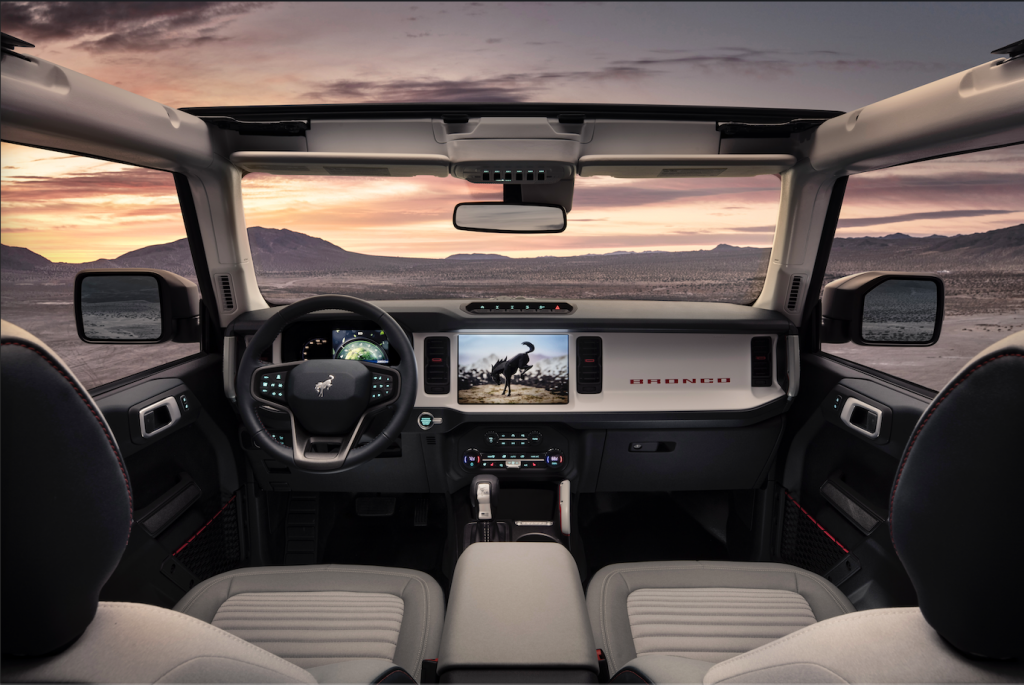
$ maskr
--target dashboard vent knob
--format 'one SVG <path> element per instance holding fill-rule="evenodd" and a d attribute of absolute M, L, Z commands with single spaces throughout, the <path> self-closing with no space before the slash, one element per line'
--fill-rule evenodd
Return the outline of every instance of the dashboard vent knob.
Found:
<path fill-rule="evenodd" d="M 450 390 L 450 339 L 446 337 L 435 336 L 426 338 L 424 342 L 424 389 L 426 394 L 448 394 Z"/>
<path fill-rule="evenodd" d="M 577 337 L 576 361 L 577 365 L 577 394 L 598 394 L 602 392 L 602 338 L 594 336 Z"/>
<path fill-rule="evenodd" d="M 751 387 L 772 387 L 772 338 L 762 336 L 751 338 Z"/>

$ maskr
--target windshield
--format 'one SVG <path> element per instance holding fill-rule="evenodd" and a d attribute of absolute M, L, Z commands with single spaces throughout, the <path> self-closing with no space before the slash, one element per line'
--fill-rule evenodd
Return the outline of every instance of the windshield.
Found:
<path fill-rule="evenodd" d="M 257 279 L 264 297 L 271 303 L 288 303 L 314 294 L 339 293 L 375 300 L 516 297 L 707 301 L 750 304 L 763 287 L 779 207 L 780 183 L 778 177 L 649 179 L 577 178 L 567 229 L 559 234 L 497 234 L 459 231 L 452 226 L 452 211 L 458 202 L 502 201 L 502 187 L 449 178 L 421 177 L 405 178 L 282 176 L 254 173 L 242 179 L 242 196 Z"/>

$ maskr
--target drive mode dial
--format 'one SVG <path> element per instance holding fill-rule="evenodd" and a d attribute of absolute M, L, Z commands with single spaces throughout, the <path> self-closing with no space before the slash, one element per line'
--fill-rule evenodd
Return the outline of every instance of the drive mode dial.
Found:
<path fill-rule="evenodd" d="M 474 469 L 479 467 L 481 463 L 481 456 L 479 451 L 475 449 L 467 449 L 463 456 L 463 463 L 466 468 Z"/>

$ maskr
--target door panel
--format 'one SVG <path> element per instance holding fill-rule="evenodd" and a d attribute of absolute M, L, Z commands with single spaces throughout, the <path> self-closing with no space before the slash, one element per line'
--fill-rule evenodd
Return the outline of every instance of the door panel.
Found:
<path fill-rule="evenodd" d="M 916 595 L 890 541 L 887 522 L 890 491 L 898 465 L 916 422 L 931 400 L 816 353 L 802 356 L 802 389 L 791 413 L 791 420 L 776 518 L 776 558 L 822 574 L 837 583 L 859 609 L 917 605 Z M 849 407 L 861 407 L 851 424 Z M 877 413 L 873 424 L 868 414 Z"/>
<path fill-rule="evenodd" d="M 102 600 L 142 602 L 170 608 L 194 584 L 215 574 L 238 566 L 245 560 L 246 546 L 241 523 L 244 519 L 243 500 L 239 492 L 238 456 L 227 436 L 237 432 L 237 422 L 220 389 L 220 355 L 205 355 L 97 397 L 97 403 L 111 426 L 123 454 L 132 485 L 135 522 L 125 555 L 100 595 Z"/>

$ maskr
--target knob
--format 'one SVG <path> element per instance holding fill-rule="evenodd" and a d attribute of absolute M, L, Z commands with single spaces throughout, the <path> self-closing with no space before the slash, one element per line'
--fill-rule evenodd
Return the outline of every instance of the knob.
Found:
<path fill-rule="evenodd" d="M 484 440 L 487 445 L 497 445 L 499 442 L 499 437 L 497 432 L 493 431 L 489 431 L 484 434 Z"/>
<path fill-rule="evenodd" d="M 464 453 L 463 460 L 464 466 L 471 469 L 474 469 L 480 466 L 481 462 L 481 456 L 479 451 L 475 449 L 469 449 Z"/>
<path fill-rule="evenodd" d="M 550 468 L 560 468 L 564 463 L 564 456 L 560 449 L 552 448 L 545 453 L 545 461 Z"/>
<path fill-rule="evenodd" d="M 542 434 L 538 431 L 533 431 L 528 434 L 528 444 L 532 446 L 535 445 L 539 445 L 542 439 Z"/>

